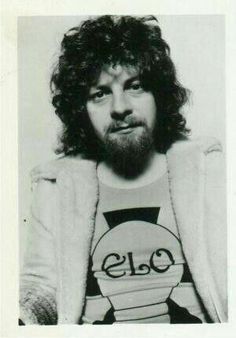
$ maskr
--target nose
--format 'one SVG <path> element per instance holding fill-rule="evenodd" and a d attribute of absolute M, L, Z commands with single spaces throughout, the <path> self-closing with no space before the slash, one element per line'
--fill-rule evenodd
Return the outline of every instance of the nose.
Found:
<path fill-rule="evenodd" d="M 113 98 L 111 110 L 111 117 L 115 119 L 121 119 L 125 118 L 128 115 L 132 113 L 132 112 L 131 106 L 124 92 L 118 92 L 120 93 L 115 93 L 113 96 Z"/>

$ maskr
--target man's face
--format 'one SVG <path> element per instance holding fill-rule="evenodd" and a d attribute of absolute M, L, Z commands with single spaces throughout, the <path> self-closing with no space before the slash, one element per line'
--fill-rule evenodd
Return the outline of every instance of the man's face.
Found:
<path fill-rule="evenodd" d="M 106 147 L 108 153 L 114 153 L 122 158 L 122 154 L 126 152 L 126 159 L 132 158 L 133 154 L 141 154 L 149 152 L 153 145 L 153 133 L 156 123 L 156 106 L 154 97 L 152 93 L 144 90 L 140 81 L 138 73 L 133 67 L 123 67 L 119 65 L 114 67 L 110 66 L 104 67 L 96 84 L 90 88 L 89 95 L 86 106 L 89 117 L 96 134 L 99 139 Z"/>
<path fill-rule="evenodd" d="M 123 67 L 119 65 L 114 68 L 109 66 L 103 69 L 96 85 L 90 88 L 89 97 L 87 103 L 87 111 L 92 124 L 99 139 L 103 141 L 106 136 L 118 142 L 130 138 L 137 138 L 142 134 L 145 127 L 151 132 L 153 131 L 156 121 L 156 106 L 153 94 L 144 90 L 140 82 L 136 69 L 129 67 Z"/>

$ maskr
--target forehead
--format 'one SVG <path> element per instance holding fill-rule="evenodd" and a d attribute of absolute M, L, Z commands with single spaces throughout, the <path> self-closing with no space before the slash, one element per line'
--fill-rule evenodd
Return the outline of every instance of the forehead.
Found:
<path fill-rule="evenodd" d="M 128 79 L 133 78 L 139 76 L 139 72 L 137 68 L 133 66 L 125 66 L 121 65 L 117 64 L 119 65 L 104 65 L 101 70 L 101 72 L 95 84 L 96 86 L 101 85 L 107 85 L 116 81 L 123 82 L 127 81 Z"/>

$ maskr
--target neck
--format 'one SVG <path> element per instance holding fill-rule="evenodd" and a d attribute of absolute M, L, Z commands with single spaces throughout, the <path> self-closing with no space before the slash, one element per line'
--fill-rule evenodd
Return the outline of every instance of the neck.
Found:
<path fill-rule="evenodd" d="M 110 164 L 105 161 L 100 162 L 98 166 L 98 177 L 101 182 L 107 185 L 115 188 L 130 189 L 139 187 L 144 186 L 151 183 L 156 180 L 164 174 L 167 170 L 166 165 L 166 160 L 165 155 L 153 151 L 150 155 L 143 169 L 138 176 L 132 177 L 126 177 L 118 174 Z"/>

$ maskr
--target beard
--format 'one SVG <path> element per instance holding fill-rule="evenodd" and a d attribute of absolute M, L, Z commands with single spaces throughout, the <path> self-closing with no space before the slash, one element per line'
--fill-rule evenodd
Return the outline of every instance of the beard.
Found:
<path fill-rule="evenodd" d="M 104 160 L 110 165 L 117 174 L 127 178 L 133 178 L 137 176 L 142 173 L 143 169 L 147 166 L 150 153 L 153 148 L 154 142 L 153 134 L 144 121 L 139 121 L 131 119 L 127 121 L 130 126 L 142 127 L 142 131 L 138 134 L 134 131 L 130 133 L 126 134 L 112 134 L 112 131 L 119 127 L 119 123 L 115 123 L 110 126 L 106 131 L 102 146 L 102 152 L 104 156 Z"/>

